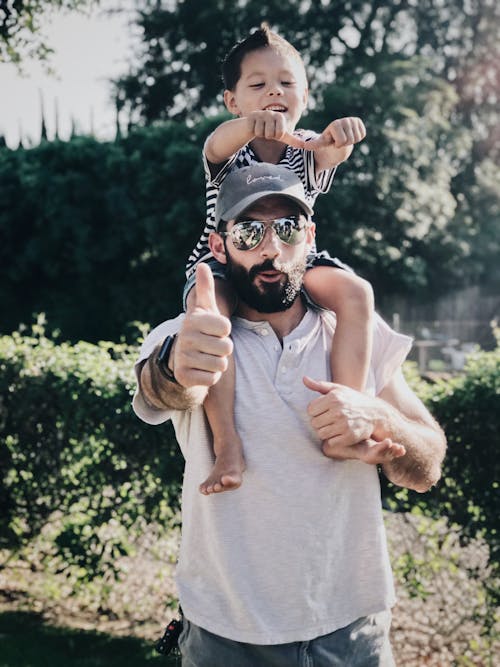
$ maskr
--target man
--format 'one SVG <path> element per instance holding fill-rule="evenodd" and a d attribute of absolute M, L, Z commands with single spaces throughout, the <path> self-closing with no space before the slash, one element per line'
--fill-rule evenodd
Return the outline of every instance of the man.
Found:
<path fill-rule="evenodd" d="M 300 181 L 287 168 L 259 163 L 227 175 L 219 193 L 216 211 L 217 231 L 209 239 L 214 258 L 227 265 L 230 280 L 239 297 L 237 316 L 231 322 L 217 311 L 211 270 L 202 265 L 197 268 L 196 303 L 187 313 L 157 327 L 146 339 L 136 368 L 139 384 L 133 404 L 137 414 L 148 423 L 159 424 L 171 418 L 186 462 L 182 496 L 183 532 L 177 575 L 180 600 L 185 616 L 180 642 L 184 665 L 199 667 L 391 666 L 393 662 L 388 637 L 394 594 L 382 517 L 377 467 L 353 459 L 357 447 L 374 447 L 388 453 L 383 472 L 396 484 L 424 492 L 438 480 L 445 449 L 444 434 L 402 378 L 400 367 L 410 347 L 410 339 L 392 331 L 379 317 L 374 328 L 372 363 L 365 394 L 329 381 L 329 350 L 334 328 L 334 315 L 309 308 L 300 294 L 306 254 L 315 232 Z M 244 444 L 246 467 L 244 484 L 234 492 L 202 496 L 197 488 L 212 466 L 210 437 L 202 405 L 208 387 L 218 381 L 232 352 L 236 367 L 235 419 Z M 394 458 L 393 444 L 397 442 L 403 455 Z"/>

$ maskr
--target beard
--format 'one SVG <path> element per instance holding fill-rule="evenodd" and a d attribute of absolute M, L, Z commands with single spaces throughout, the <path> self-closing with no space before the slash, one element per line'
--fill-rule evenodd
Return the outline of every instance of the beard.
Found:
<path fill-rule="evenodd" d="M 232 285 L 239 299 L 258 312 L 263 313 L 281 312 L 290 308 L 296 300 L 301 291 L 306 265 L 305 257 L 295 262 L 281 263 L 276 260 L 267 260 L 261 264 L 253 266 L 249 271 L 236 262 L 226 253 L 227 262 L 226 267 L 226 274 Z M 253 282 L 259 272 L 273 270 L 283 272 L 283 278 L 277 282 L 267 283 L 262 283 L 258 286 Z"/>

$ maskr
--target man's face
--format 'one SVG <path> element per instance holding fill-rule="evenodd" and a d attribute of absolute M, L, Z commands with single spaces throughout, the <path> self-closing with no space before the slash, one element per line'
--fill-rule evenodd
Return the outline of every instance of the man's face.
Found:
<path fill-rule="evenodd" d="M 304 239 L 297 245 L 288 245 L 279 239 L 273 229 L 267 229 L 263 239 L 255 249 L 242 251 L 236 249 L 228 236 L 226 242 L 227 274 L 240 300 L 258 312 L 269 313 L 284 311 L 292 306 L 300 292 L 305 271 L 307 251 L 313 237 L 313 230 L 311 225 L 306 231 Z M 283 217 L 304 215 L 300 207 L 290 200 L 281 196 L 271 196 L 259 201 L 239 216 L 237 221 L 228 224 L 227 231 L 242 220 L 259 220 L 270 224 L 272 220 Z"/>

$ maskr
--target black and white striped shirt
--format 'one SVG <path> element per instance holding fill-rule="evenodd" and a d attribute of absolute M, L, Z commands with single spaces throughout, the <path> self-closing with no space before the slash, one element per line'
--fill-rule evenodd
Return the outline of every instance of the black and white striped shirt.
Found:
<path fill-rule="evenodd" d="M 189 257 L 186 266 L 186 276 L 189 277 L 194 271 L 199 262 L 206 261 L 213 257 L 208 245 L 208 238 L 211 232 L 215 231 L 215 204 L 220 187 L 229 172 L 261 161 L 248 143 L 227 160 L 217 174 L 213 177 L 204 151 L 203 152 L 203 159 L 206 181 L 206 204 L 207 214 L 206 223 L 201 236 Z M 313 207 L 318 194 L 328 192 L 334 176 L 336 168 L 323 171 L 317 175 L 315 167 L 314 152 L 288 146 L 278 164 L 293 170 L 302 181 L 308 203 Z M 306 141 L 319 136 L 315 133 L 308 130 L 297 130 L 293 133 Z"/>

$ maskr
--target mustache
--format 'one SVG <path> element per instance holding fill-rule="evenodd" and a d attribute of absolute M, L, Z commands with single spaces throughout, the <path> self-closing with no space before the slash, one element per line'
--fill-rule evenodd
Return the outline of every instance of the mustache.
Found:
<path fill-rule="evenodd" d="M 273 270 L 281 271 L 282 269 L 277 266 L 273 260 L 267 259 L 262 264 L 253 266 L 249 271 L 249 278 L 252 282 L 258 273 L 268 271 L 275 271 Z"/>

